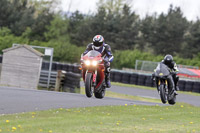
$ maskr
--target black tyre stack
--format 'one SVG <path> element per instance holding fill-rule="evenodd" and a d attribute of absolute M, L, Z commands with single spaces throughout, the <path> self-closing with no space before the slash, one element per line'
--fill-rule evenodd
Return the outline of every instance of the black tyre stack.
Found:
<path fill-rule="evenodd" d="M 120 70 L 112 69 L 111 72 L 111 78 L 110 76 L 111 81 L 116 82 L 139 85 L 153 87 L 155 86 L 155 81 L 154 83 L 151 79 L 151 75 L 140 74 L 136 73 L 128 72 Z M 70 72 L 72 73 L 81 75 L 81 71 L 79 69 L 80 65 L 74 64 L 67 64 L 56 62 L 52 62 L 52 71 L 56 71 L 61 70 L 67 71 L 69 74 Z M 198 81 L 192 81 L 184 80 L 180 80 L 178 84 L 181 91 L 190 91 L 200 93 L 200 82 Z M 81 81 L 80 80 L 80 77 L 79 77 L 79 79 L 74 77 L 73 74 L 67 76 L 69 77 L 67 78 L 66 79 L 65 88 L 69 87 L 74 88 L 74 86 L 81 86 L 76 84 Z M 43 61 L 42 66 L 42 70 L 49 70 L 49 62 L 45 61 Z M 2 56 L 0 56 L 0 64 L 2 61 Z M 72 90 L 71 92 L 73 92 Z"/>
<path fill-rule="evenodd" d="M 49 62 L 45 61 L 43 62 L 42 63 L 42 70 L 49 70 Z"/>
<path fill-rule="evenodd" d="M 57 71 L 57 62 L 52 62 L 52 69 L 53 71 Z"/>
<path fill-rule="evenodd" d="M 185 91 L 185 87 L 186 81 L 184 80 L 179 80 L 178 84 L 180 91 Z"/>
<path fill-rule="evenodd" d="M 131 73 L 122 73 L 121 83 L 122 82 L 123 83 L 130 84 L 130 81 Z"/>
<path fill-rule="evenodd" d="M 73 72 L 75 73 L 79 73 L 80 75 L 81 71 L 80 68 L 79 70 L 80 66 L 81 65 L 73 65 Z"/>
<path fill-rule="evenodd" d="M 68 69 L 69 65 L 67 64 L 63 64 L 63 67 L 62 67 L 64 71 L 68 71 Z"/>
<path fill-rule="evenodd" d="M 67 72 L 65 76 L 64 84 L 63 89 L 64 93 L 65 92 L 80 93 L 80 80 L 81 76 L 82 75 L 71 72 Z"/>
<path fill-rule="evenodd" d="M 195 92 L 200 93 L 200 82 L 194 82 L 193 87 L 192 93 L 193 92 Z"/>
<path fill-rule="evenodd" d="M 114 81 L 115 82 L 121 82 L 122 80 L 122 72 L 118 71 L 113 72 L 115 73 L 114 76 L 115 74 Z"/>
<path fill-rule="evenodd" d="M 0 56 L 0 63 L 2 63 L 2 56 Z"/>
<path fill-rule="evenodd" d="M 136 73 L 132 73 L 130 77 L 130 84 L 135 84 L 135 86 L 138 82 L 138 74 Z"/>
<path fill-rule="evenodd" d="M 110 75 L 110 79 L 113 83 L 115 80 L 115 72 L 111 70 Z"/>
<path fill-rule="evenodd" d="M 140 74 L 138 76 L 138 80 L 137 85 L 145 86 L 143 85 L 145 85 L 146 75 Z"/>
<path fill-rule="evenodd" d="M 58 63 L 57 61 L 57 70 L 63 70 L 62 66 L 63 68 L 63 64 L 62 63 Z"/>
<path fill-rule="evenodd" d="M 74 68 L 75 67 L 71 64 L 68 64 L 68 70 L 66 71 L 71 72 L 73 72 Z"/>
<path fill-rule="evenodd" d="M 192 91 L 193 89 L 193 83 L 195 82 L 191 81 L 186 81 L 185 87 L 185 91 Z"/>
<path fill-rule="evenodd" d="M 145 86 L 153 87 L 154 85 L 154 83 L 150 75 L 147 75 L 146 78 L 145 82 Z"/>

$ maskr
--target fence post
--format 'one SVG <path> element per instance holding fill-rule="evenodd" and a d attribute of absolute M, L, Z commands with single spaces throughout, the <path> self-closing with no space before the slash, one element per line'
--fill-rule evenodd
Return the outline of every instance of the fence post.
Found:
<path fill-rule="evenodd" d="M 63 83 L 64 77 L 65 79 L 65 73 L 67 72 L 60 70 L 58 70 L 58 73 L 56 79 L 55 91 L 63 91 L 59 89 L 61 88 L 61 87 Z"/>

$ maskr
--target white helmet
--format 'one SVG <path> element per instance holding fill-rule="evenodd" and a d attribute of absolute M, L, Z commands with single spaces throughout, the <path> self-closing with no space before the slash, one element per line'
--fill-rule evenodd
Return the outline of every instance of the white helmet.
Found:
<path fill-rule="evenodd" d="M 104 39 L 102 35 L 98 35 L 94 36 L 93 40 L 93 44 L 97 50 L 99 48 L 103 45 Z"/>

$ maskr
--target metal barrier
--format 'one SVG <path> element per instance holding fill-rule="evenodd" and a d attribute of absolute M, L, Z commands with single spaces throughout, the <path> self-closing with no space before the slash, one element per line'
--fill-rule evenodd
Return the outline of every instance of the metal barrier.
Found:
<path fill-rule="evenodd" d="M 48 79 L 49 71 L 45 70 L 41 70 L 39 81 L 39 86 L 42 87 L 46 87 L 47 89 L 48 85 Z M 59 72 L 55 71 L 51 71 L 50 76 L 50 80 L 49 87 L 51 88 L 55 88 L 56 82 L 57 73 Z"/>

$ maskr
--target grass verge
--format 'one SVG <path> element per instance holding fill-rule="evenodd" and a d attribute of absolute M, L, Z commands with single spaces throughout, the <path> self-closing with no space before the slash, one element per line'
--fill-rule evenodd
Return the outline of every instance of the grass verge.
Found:
<path fill-rule="evenodd" d="M 62 108 L 54 110 L 42 111 L 26 113 L 7 115 L 0 115 L 0 132 L 3 133 L 61 133 L 72 133 L 76 132 L 81 133 L 119 133 L 123 132 L 128 133 L 145 133 L 149 132 L 156 133 L 200 133 L 200 107 L 196 107 L 186 104 L 178 103 L 173 106 L 151 106 L 133 105 L 127 106 L 127 104 L 120 106 L 112 106 L 94 107 L 82 108 L 64 109 Z M 121 94 L 116 93 L 107 91 L 106 94 L 107 97 L 112 97 L 129 99 L 152 102 L 157 102 L 158 99 L 145 98 L 127 95 Z M 80 93 L 84 94 L 84 89 L 82 88 Z M 160 99 L 158 102 L 160 103 Z"/>
<path fill-rule="evenodd" d="M 52 110 L 10 115 L 0 116 L 0 132 L 5 133 L 9 133 L 13 132 L 18 133 L 56 133 L 71 133 L 75 132 L 84 133 L 98 133 L 102 132 L 107 133 L 119 133 L 123 132 L 128 133 L 145 133 L 150 132 L 161 133 L 173 133 L 200 132 L 200 116 L 200 108 L 191 106 L 185 104 L 181 105 L 169 106 L 143 106 L 133 105 L 127 106 L 126 104 L 123 106 L 116 106 L 96 107 L 65 109 L 61 108 L 56 110 Z"/>
<path fill-rule="evenodd" d="M 142 101 L 149 102 L 160 103 L 161 102 L 160 99 L 147 98 L 136 96 L 129 95 L 125 94 L 118 93 L 110 91 L 106 91 L 105 97 L 110 97 L 117 98 L 126 99 L 133 100 Z M 85 88 L 81 88 L 80 91 L 81 94 L 85 95 Z"/>

